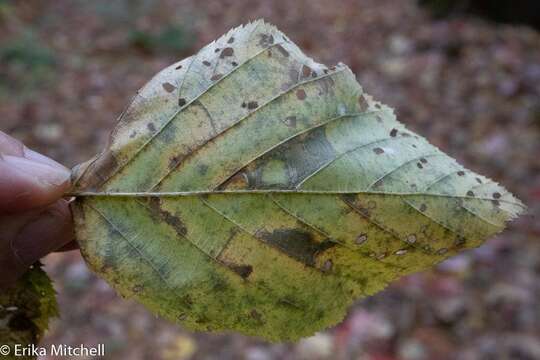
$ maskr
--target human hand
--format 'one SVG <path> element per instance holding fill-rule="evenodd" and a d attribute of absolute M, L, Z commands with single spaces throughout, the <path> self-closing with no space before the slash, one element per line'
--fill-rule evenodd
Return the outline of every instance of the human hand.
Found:
<path fill-rule="evenodd" d="M 73 240 L 73 223 L 68 201 L 61 197 L 70 188 L 70 173 L 68 169 L 53 160 L 27 148 L 20 142 L 0 131 L 0 289 L 10 285 L 34 263 L 42 257 L 53 251 L 74 249 L 78 247 Z"/>

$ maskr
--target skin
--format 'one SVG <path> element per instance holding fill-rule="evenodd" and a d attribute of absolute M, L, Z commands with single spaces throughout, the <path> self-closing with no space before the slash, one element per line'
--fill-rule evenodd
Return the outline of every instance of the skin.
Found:
<path fill-rule="evenodd" d="M 70 187 L 70 171 L 62 165 L 47 157 L 27 148 L 19 141 L 0 131 L 0 288 L 5 288 L 11 285 L 35 262 L 51 252 L 76 249 L 78 245 L 74 242 L 72 217 L 69 207 L 69 201 L 61 197 Z"/>

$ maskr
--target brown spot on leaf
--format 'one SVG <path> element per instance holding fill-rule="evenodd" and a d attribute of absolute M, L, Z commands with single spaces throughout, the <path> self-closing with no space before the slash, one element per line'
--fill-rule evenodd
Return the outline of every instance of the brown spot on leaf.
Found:
<path fill-rule="evenodd" d="M 492 204 L 495 206 L 500 206 L 500 202 L 497 200 L 492 200 Z"/>
<path fill-rule="evenodd" d="M 206 61 L 201 62 L 204 63 L 202 64 L 209 67 L 210 65 L 211 67 L 211 63 L 210 62 L 205 60 Z"/>
<path fill-rule="evenodd" d="M 467 191 L 466 195 L 469 196 L 474 197 L 475 195 L 473 191 L 469 190 L 470 191 Z"/>
<path fill-rule="evenodd" d="M 235 40 L 235 38 L 234 37 L 230 37 L 227 42 L 227 43 L 232 44 Z"/>
<path fill-rule="evenodd" d="M 173 170 L 174 169 L 178 166 L 179 162 L 180 161 L 178 157 L 175 156 L 170 159 L 169 162 L 168 166 L 169 170 Z"/>
<path fill-rule="evenodd" d="M 396 137 L 398 131 L 396 130 L 398 129 L 393 128 L 390 132 L 390 136 L 392 137 Z"/>
<path fill-rule="evenodd" d="M 248 101 L 247 108 L 251 110 L 258 108 L 256 107 L 258 107 L 258 103 L 255 101 L 250 101 L 249 103 Z"/>
<path fill-rule="evenodd" d="M 223 49 L 220 55 L 220 58 L 223 58 L 232 56 L 234 53 L 234 49 L 230 47 L 228 47 Z"/>
<path fill-rule="evenodd" d="M 156 129 L 153 123 L 152 124 L 151 122 L 147 124 L 147 128 L 151 133 L 152 131 L 152 133 L 156 131 Z"/>
<path fill-rule="evenodd" d="M 361 94 L 358 98 L 359 110 L 363 112 L 367 111 L 369 106 L 368 105 L 366 98 L 362 95 Z M 377 119 L 378 121 L 380 117 L 378 117 Z M 381 120 L 382 122 L 382 119 Z"/>
<path fill-rule="evenodd" d="M 298 89 L 296 92 L 296 97 L 300 100 L 304 100 L 306 97 L 307 96 L 305 90 L 303 89 Z"/>
<path fill-rule="evenodd" d="M 223 75 L 221 74 L 216 74 L 212 76 L 210 80 L 215 81 L 216 81 L 222 78 Z"/>
<path fill-rule="evenodd" d="M 418 161 L 417 166 L 420 170 L 421 169 L 423 168 L 423 165 L 419 162 Z"/>
<path fill-rule="evenodd" d="M 494 192 L 493 194 L 493 198 L 496 199 L 497 199 L 501 198 L 501 194 L 498 192 Z"/>
<path fill-rule="evenodd" d="M 425 212 L 427 209 L 427 205 L 423 203 L 422 205 L 421 203 L 420 210 L 421 212 Z"/>
<path fill-rule="evenodd" d="M 303 65 L 302 68 L 302 76 L 304 77 L 308 77 L 311 73 L 312 69 L 308 66 L 307 65 Z"/>
<path fill-rule="evenodd" d="M 186 104 L 186 100 L 183 98 L 179 98 L 178 103 L 179 106 L 181 107 L 185 105 Z"/>
<path fill-rule="evenodd" d="M 411 244 L 415 243 L 417 239 L 415 234 L 410 234 L 409 236 L 408 234 L 406 241 Z"/>
<path fill-rule="evenodd" d="M 375 154 L 379 155 L 384 153 L 384 150 L 382 148 L 378 147 L 376 148 L 374 148 L 373 151 Z"/>
<path fill-rule="evenodd" d="M 253 267 L 250 265 L 242 265 L 232 264 L 230 263 L 226 265 L 233 271 L 245 279 L 249 277 L 253 270 Z"/>
<path fill-rule="evenodd" d="M 420 161 L 424 164 L 428 162 L 427 159 L 423 158 L 421 158 Z"/>
<path fill-rule="evenodd" d="M 162 84 L 163 89 L 169 93 L 173 92 L 176 88 L 174 85 L 168 82 L 166 82 Z"/>
<path fill-rule="evenodd" d="M 137 134 L 137 132 L 135 131 L 133 131 L 131 132 L 129 137 L 132 138 L 134 138 Z"/>
<path fill-rule="evenodd" d="M 457 174 L 459 176 L 464 176 L 465 174 L 465 172 L 463 171 L 458 171 Z"/>
<path fill-rule="evenodd" d="M 476 177 L 475 180 L 480 184 L 482 184 L 482 180 L 480 178 Z"/>
<path fill-rule="evenodd" d="M 233 67 L 239 66 L 238 65 L 238 63 L 234 61 L 232 62 L 231 63 Z"/>
<path fill-rule="evenodd" d="M 268 46 L 273 44 L 274 42 L 274 40 L 273 35 L 269 34 L 260 34 L 260 36 L 259 45 L 262 47 L 268 47 Z"/>
<path fill-rule="evenodd" d="M 358 245 L 360 245 L 366 242 L 368 238 L 367 234 L 363 233 L 356 238 L 355 243 Z"/>
<path fill-rule="evenodd" d="M 181 64 L 176 67 L 174 68 L 177 70 L 178 70 L 182 69 L 182 65 Z"/>
<path fill-rule="evenodd" d="M 242 102 L 241 106 L 242 108 L 246 108 L 247 107 L 247 103 L 246 102 Z"/>

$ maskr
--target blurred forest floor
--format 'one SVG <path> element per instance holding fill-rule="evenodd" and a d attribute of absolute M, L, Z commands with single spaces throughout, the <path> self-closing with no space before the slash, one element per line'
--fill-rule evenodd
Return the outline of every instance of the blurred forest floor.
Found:
<path fill-rule="evenodd" d="M 479 248 L 451 259 L 429 272 L 405 277 L 374 297 L 359 301 L 342 324 L 295 344 L 273 344 L 235 334 L 194 334 L 152 316 L 141 306 L 118 297 L 107 284 L 90 273 L 77 252 L 51 255 L 44 259 L 59 294 L 61 317 L 53 323 L 43 344 L 105 344 L 108 359 L 358 359 L 375 360 L 412 359 L 540 359 L 540 136 L 540 34 L 530 28 L 497 24 L 464 15 L 435 20 L 413 0 L 273 1 L 208 1 L 102 0 L 0 1 L 0 129 L 70 167 L 89 158 L 101 149 L 116 119 L 136 91 L 160 69 L 191 54 L 232 27 L 260 17 L 275 24 L 312 57 L 329 65 L 341 61 L 350 66 L 367 92 L 397 110 L 398 119 L 468 167 L 502 183 L 530 207 L 530 214 L 511 224 L 508 230 Z"/>

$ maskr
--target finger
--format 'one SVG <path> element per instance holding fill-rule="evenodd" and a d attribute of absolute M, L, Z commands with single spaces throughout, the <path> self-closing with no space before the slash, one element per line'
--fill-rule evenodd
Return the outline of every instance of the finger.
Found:
<path fill-rule="evenodd" d="M 64 166 L 53 160 L 28 148 L 18 140 L 0 131 L 0 154 L 5 155 L 10 155 L 19 157 L 23 157 L 30 160 L 47 165 L 64 169 Z"/>
<path fill-rule="evenodd" d="M 15 212 L 36 208 L 53 202 L 62 196 L 64 192 L 68 190 L 70 173 L 68 169 L 51 159 L 25 147 L 21 142 L 0 131 L 0 213 Z"/>
<path fill-rule="evenodd" d="M 2 240 L 0 258 L 0 268 L 5 269 L 0 277 L 0 286 L 9 284 L 14 281 L 28 269 L 28 267 L 44 256 L 53 251 L 60 249 L 73 241 L 73 224 L 68 202 L 62 199 L 49 206 L 21 214 L 5 216 L 0 220 L 0 239 Z"/>
<path fill-rule="evenodd" d="M 0 156 L 0 213 L 13 213 L 40 207 L 52 203 L 62 196 L 69 188 L 69 182 L 70 172 L 66 169 L 54 167 L 23 158 L 9 155 Z"/>

